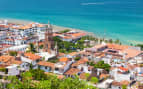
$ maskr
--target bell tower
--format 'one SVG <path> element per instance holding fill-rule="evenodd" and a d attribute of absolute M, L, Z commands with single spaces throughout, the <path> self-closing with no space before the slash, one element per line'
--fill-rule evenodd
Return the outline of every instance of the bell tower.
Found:
<path fill-rule="evenodd" d="M 49 52 L 47 53 L 51 54 L 51 52 L 54 48 L 53 35 L 53 30 L 51 24 L 50 25 L 49 21 L 47 25 L 45 25 L 46 29 L 45 35 L 44 46 L 44 47 L 43 51 L 45 52 Z"/>

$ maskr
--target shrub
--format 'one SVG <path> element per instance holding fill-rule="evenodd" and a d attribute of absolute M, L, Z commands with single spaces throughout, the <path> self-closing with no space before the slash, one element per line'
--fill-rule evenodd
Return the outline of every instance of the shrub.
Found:
<path fill-rule="evenodd" d="M 11 56 L 17 56 L 17 52 L 15 51 L 10 51 L 9 54 Z"/>
<path fill-rule="evenodd" d="M 94 77 L 92 77 L 90 81 L 93 83 L 96 83 L 94 84 L 98 83 L 99 79 L 98 81 L 98 78 Z"/>
<path fill-rule="evenodd" d="M 70 31 L 69 29 L 65 29 L 65 30 L 59 32 L 62 33 L 66 33 Z"/>
<path fill-rule="evenodd" d="M 76 57 L 75 59 L 76 61 L 80 60 L 80 57 Z"/>
<path fill-rule="evenodd" d="M 45 74 L 43 70 L 37 69 L 33 69 L 29 71 L 32 73 L 32 77 L 36 80 L 44 80 L 42 79 L 46 80 L 47 79 L 47 75 Z"/>

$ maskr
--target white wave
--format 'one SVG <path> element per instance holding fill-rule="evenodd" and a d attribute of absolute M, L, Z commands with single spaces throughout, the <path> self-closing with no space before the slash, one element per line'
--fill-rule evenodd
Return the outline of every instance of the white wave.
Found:
<path fill-rule="evenodd" d="M 109 2 L 111 1 L 107 1 L 103 2 L 93 2 L 81 3 L 81 5 L 98 5 L 111 4 L 135 4 L 137 2 L 123 2 L 115 1 Z"/>
<path fill-rule="evenodd" d="M 105 3 L 81 3 L 81 5 L 103 5 Z"/>

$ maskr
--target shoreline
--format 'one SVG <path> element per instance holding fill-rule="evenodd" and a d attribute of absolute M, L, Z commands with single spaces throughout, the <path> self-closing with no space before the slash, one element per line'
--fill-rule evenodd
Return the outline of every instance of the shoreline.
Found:
<path fill-rule="evenodd" d="M 63 31 L 63 30 L 67 29 L 71 30 L 76 31 L 87 33 L 87 35 L 89 35 L 100 39 L 104 39 L 103 38 L 107 40 L 112 39 L 113 40 L 117 40 L 114 38 L 107 38 L 109 37 L 104 38 L 103 36 L 99 36 L 96 34 L 92 32 L 88 32 L 84 30 L 80 29 L 73 28 L 69 27 L 60 26 L 52 24 L 53 28 L 54 33 L 55 32 L 59 31 Z M 21 24 L 28 24 L 33 22 L 37 22 L 36 21 L 26 20 L 19 19 L 7 18 L 0 18 L 0 22 L 2 20 L 8 20 L 8 23 Z M 135 45 L 139 44 L 143 44 L 143 42 L 141 41 L 129 40 L 128 39 L 126 43 L 125 43 L 121 41 L 123 40 L 119 39 L 122 44 L 128 45 L 132 44 Z"/>
<path fill-rule="evenodd" d="M 88 32 L 84 30 L 73 28 L 60 26 L 52 24 L 53 30 L 54 32 L 59 31 L 61 31 L 67 29 L 75 31 L 84 32 L 88 34 L 89 35 L 91 35 L 95 37 L 97 36 L 92 32 Z M 2 20 L 8 20 L 8 23 L 21 24 L 28 24 L 34 22 L 34 21 L 27 20 L 13 19 L 9 18 L 5 19 L 4 18 L 0 18 L 0 22 Z M 39 23 L 39 22 L 38 21 L 38 23 Z"/>

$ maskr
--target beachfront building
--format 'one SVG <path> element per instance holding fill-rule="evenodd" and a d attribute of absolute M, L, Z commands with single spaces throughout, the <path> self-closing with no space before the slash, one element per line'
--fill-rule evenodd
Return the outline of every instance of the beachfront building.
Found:
<path fill-rule="evenodd" d="M 75 42 L 81 38 L 82 37 L 87 35 L 88 34 L 81 32 L 77 32 L 73 33 L 71 32 L 67 32 L 69 33 L 60 34 L 62 35 L 57 35 L 57 37 L 59 37 L 62 41 Z"/>
<path fill-rule="evenodd" d="M 5 21 L 0 21 L 0 31 L 5 31 L 9 30 L 9 26 L 7 22 L 7 20 L 3 20 Z"/>
<path fill-rule="evenodd" d="M 40 32 L 45 30 L 45 28 L 43 24 L 35 23 L 29 23 L 31 24 L 23 25 L 18 25 L 16 24 L 11 26 L 10 29 L 12 31 L 16 34 L 18 34 L 24 37 L 25 36 L 29 36 L 34 34 L 38 32 L 39 34 Z"/>

